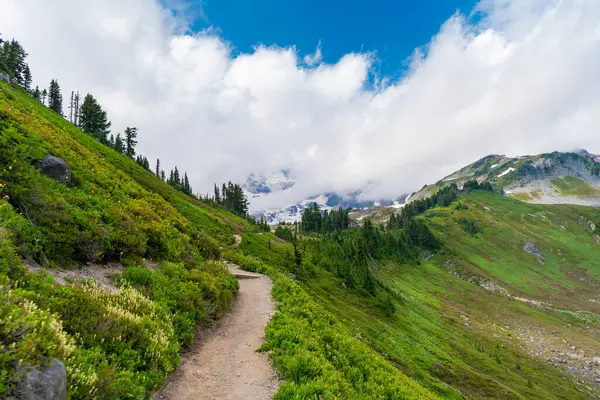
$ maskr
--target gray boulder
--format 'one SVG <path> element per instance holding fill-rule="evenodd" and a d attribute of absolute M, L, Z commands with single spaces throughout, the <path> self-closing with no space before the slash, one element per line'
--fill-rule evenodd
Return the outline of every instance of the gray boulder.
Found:
<path fill-rule="evenodd" d="M 524 245 L 523 250 L 525 252 L 534 255 L 537 259 L 539 263 L 545 265 L 545 258 L 539 250 L 535 244 L 535 240 L 531 239 Z"/>
<path fill-rule="evenodd" d="M 69 168 L 67 163 L 61 158 L 50 155 L 46 155 L 42 161 L 40 167 L 41 173 L 65 185 L 69 185 L 72 180 L 72 176 Z"/>
<path fill-rule="evenodd" d="M 66 400 L 67 396 L 67 378 L 65 366 L 60 360 L 53 359 L 49 364 L 38 369 L 34 369 L 26 372 L 23 380 L 16 385 L 12 397 L 19 400 Z"/>

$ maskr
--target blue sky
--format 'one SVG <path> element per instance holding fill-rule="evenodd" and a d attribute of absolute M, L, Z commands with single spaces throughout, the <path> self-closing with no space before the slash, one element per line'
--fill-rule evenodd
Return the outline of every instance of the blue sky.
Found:
<path fill-rule="evenodd" d="M 397 77 L 405 65 L 405 61 L 416 48 L 427 44 L 433 35 L 439 31 L 441 25 L 458 10 L 468 16 L 477 2 L 473 0 L 375 0 L 368 2 L 353 0 L 318 1 L 314 0 L 290 1 L 264 0 L 204 0 L 202 6 L 204 18 L 198 18 L 194 27 L 198 30 L 210 27 L 216 28 L 222 38 L 232 43 L 236 51 L 248 52 L 259 43 L 267 45 L 296 46 L 300 56 L 314 52 L 319 42 L 322 43 L 323 61 L 330 63 L 335 62 L 345 54 L 352 52 L 375 52 L 378 62 L 375 66 L 376 72 L 385 76 Z"/>
<path fill-rule="evenodd" d="M 599 0 L 482 0 L 486 18 L 477 25 L 480 15 L 468 20 L 449 18 L 457 11 L 470 16 L 476 0 L 338 2 L 251 0 L 194 0 L 85 0 L 0 0 L 0 24 L 4 37 L 16 37 L 25 46 L 36 86 L 58 78 L 64 94 L 74 90 L 92 93 L 108 112 L 114 134 L 134 125 L 140 132 L 139 150 L 150 159 L 160 158 L 161 164 L 188 172 L 196 191 L 210 191 L 214 182 L 245 181 L 249 173 L 268 173 L 289 167 L 298 181 L 292 193 L 260 207 L 281 207 L 320 192 L 353 190 L 373 181 L 371 198 L 394 197 L 422 187 L 487 154 L 517 155 L 585 148 L 596 153 L 600 151 L 600 74 Z M 313 52 L 321 40 L 323 61 L 319 68 L 307 68 L 296 61 Z M 427 52 L 406 72 L 407 60 L 417 47 L 430 45 Z M 165 4 L 176 10 L 177 24 L 164 9 Z M 258 43 L 282 45 L 252 50 Z M 376 76 L 391 79 L 377 86 Z M 202 36 L 188 34 L 212 28 Z"/>

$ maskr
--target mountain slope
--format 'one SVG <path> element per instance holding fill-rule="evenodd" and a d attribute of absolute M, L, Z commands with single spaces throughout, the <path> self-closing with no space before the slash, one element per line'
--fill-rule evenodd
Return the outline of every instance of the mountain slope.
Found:
<path fill-rule="evenodd" d="M 0 301 L 5 307 L 0 310 L 2 354 L 0 365 L 0 393 L 9 392 L 20 379 L 16 371 L 46 363 L 48 359 L 57 358 L 66 364 L 70 396 L 74 398 L 142 398 L 162 384 L 165 375 L 173 371 L 178 364 L 180 348 L 193 342 L 195 326 L 210 322 L 228 308 L 237 290 L 237 283 L 222 264 L 211 261 L 219 257 L 220 241 L 227 240 L 237 228 L 250 229 L 245 221 L 178 192 L 128 158 L 97 142 L 19 89 L 0 83 L 0 242 Z M 77 269 L 85 263 L 93 263 L 98 271 L 108 261 L 121 273 L 113 278 L 117 289 L 97 286 L 92 282 L 67 281 L 58 286 L 52 276 L 58 268 Z M 60 182 L 40 173 L 40 162 L 48 155 L 64 158 L 70 170 L 71 182 Z M 20 258 L 39 273 L 32 274 L 22 267 Z"/>
<path fill-rule="evenodd" d="M 574 204 L 600 206 L 600 157 L 582 150 L 575 153 L 562 153 L 558 152 L 512 158 L 499 155 L 489 155 L 455 172 L 433 185 L 425 187 L 412 196 L 411 201 L 433 194 L 438 188 L 450 183 L 455 183 L 460 186 L 467 180 L 475 179 L 479 182 L 488 182 L 504 191 L 507 196 L 534 203 L 549 204 Z"/>
<path fill-rule="evenodd" d="M 327 258 L 327 236 L 301 237 L 298 247 L 302 252 L 302 268 L 294 272 L 302 286 L 318 305 L 334 316 L 334 320 L 407 375 L 443 398 L 507 399 L 585 399 L 599 396 L 597 381 L 600 377 L 600 332 L 597 288 L 600 284 L 600 270 L 596 261 L 600 256 L 600 237 L 596 231 L 600 218 L 600 212 L 594 208 L 566 205 L 533 205 L 483 191 L 460 195 L 449 207 L 431 209 L 418 218 L 428 225 L 442 245 L 433 255 L 424 253 L 420 262 L 401 262 L 389 256 L 377 257 L 369 267 L 376 280 L 375 296 L 349 287 L 346 280 Z M 270 255 L 277 246 L 261 241 L 245 239 L 240 246 L 268 263 L 279 264 L 279 269 L 291 268 L 281 258 Z M 528 253 L 531 239 L 542 256 Z M 271 341 L 284 333 L 273 326 L 275 333 L 266 336 Z"/>
<path fill-rule="evenodd" d="M 0 272 L 0 397 L 10 393 L 30 368 L 44 368 L 52 360 L 58 360 L 66 366 L 69 399 L 144 399 L 150 396 L 178 366 L 180 350 L 193 342 L 197 327 L 210 323 L 228 309 L 239 286 L 218 258 L 222 256 L 252 267 L 257 262 L 243 249 L 234 249 L 234 234 L 243 233 L 245 242 L 271 244 L 265 253 L 287 265 L 289 245 L 279 244 L 274 236 L 221 209 L 178 192 L 132 160 L 97 142 L 20 90 L 0 82 Z M 273 362 L 285 383 L 278 392 L 278 398 L 365 398 L 384 398 L 397 393 L 408 399 L 437 398 L 356 339 L 323 310 L 291 279 L 273 270 L 274 293 L 279 311 L 273 325 L 284 323 L 299 342 L 284 340 L 269 345 L 275 357 Z M 73 179 L 67 186 L 41 173 L 37 166 L 48 154 L 66 160 Z M 87 271 L 110 271 L 111 276 L 85 278 Z M 311 327 L 324 324 L 318 333 Z"/>

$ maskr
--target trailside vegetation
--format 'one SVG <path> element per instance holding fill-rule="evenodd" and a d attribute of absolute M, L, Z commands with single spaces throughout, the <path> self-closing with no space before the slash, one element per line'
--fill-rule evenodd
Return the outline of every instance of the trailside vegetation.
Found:
<path fill-rule="evenodd" d="M 39 366 L 54 358 L 63 362 L 67 370 L 69 397 L 73 399 L 98 399 L 147 398 L 179 364 L 179 350 L 190 344 L 199 325 L 210 323 L 228 308 L 238 288 L 237 282 L 217 260 L 222 242 L 240 227 L 250 229 L 246 221 L 177 191 L 127 156 L 108 147 L 39 103 L 22 90 L 0 82 L 0 275 L 0 397 L 11 392 L 19 378 L 18 371 Z M 99 286 L 94 280 L 58 282 L 50 272 L 56 267 L 76 269 L 84 263 L 120 263 L 124 269 L 114 277 L 114 288 Z M 42 174 L 37 165 L 48 153 L 61 158 L 68 164 L 73 179 L 66 185 Z M 22 259 L 40 272 L 32 273 L 21 265 Z"/>

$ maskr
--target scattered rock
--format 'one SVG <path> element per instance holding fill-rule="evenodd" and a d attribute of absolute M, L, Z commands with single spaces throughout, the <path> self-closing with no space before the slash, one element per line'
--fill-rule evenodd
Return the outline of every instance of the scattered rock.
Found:
<path fill-rule="evenodd" d="M 531 239 L 524 245 L 523 250 L 525 252 L 534 255 L 538 260 L 539 263 L 545 265 L 545 258 L 539 250 L 535 244 L 535 240 Z"/>
<path fill-rule="evenodd" d="M 72 180 L 72 176 L 69 168 L 66 162 L 61 158 L 50 155 L 46 155 L 40 164 L 38 163 L 41 173 L 65 185 L 69 185 Z"/>
<path fill-rule="evenodd" d="M 17 383 L 13 393 L 15 398 L 21 400 L 37 400 L 41 399 L 48 400 L 66 400 L 67 396 L 67 379 L 65 366 L 61 361 L 54 359 L 47 365 L 38 369 L 33 369 L 27 372 L 21 382 Z"/>

